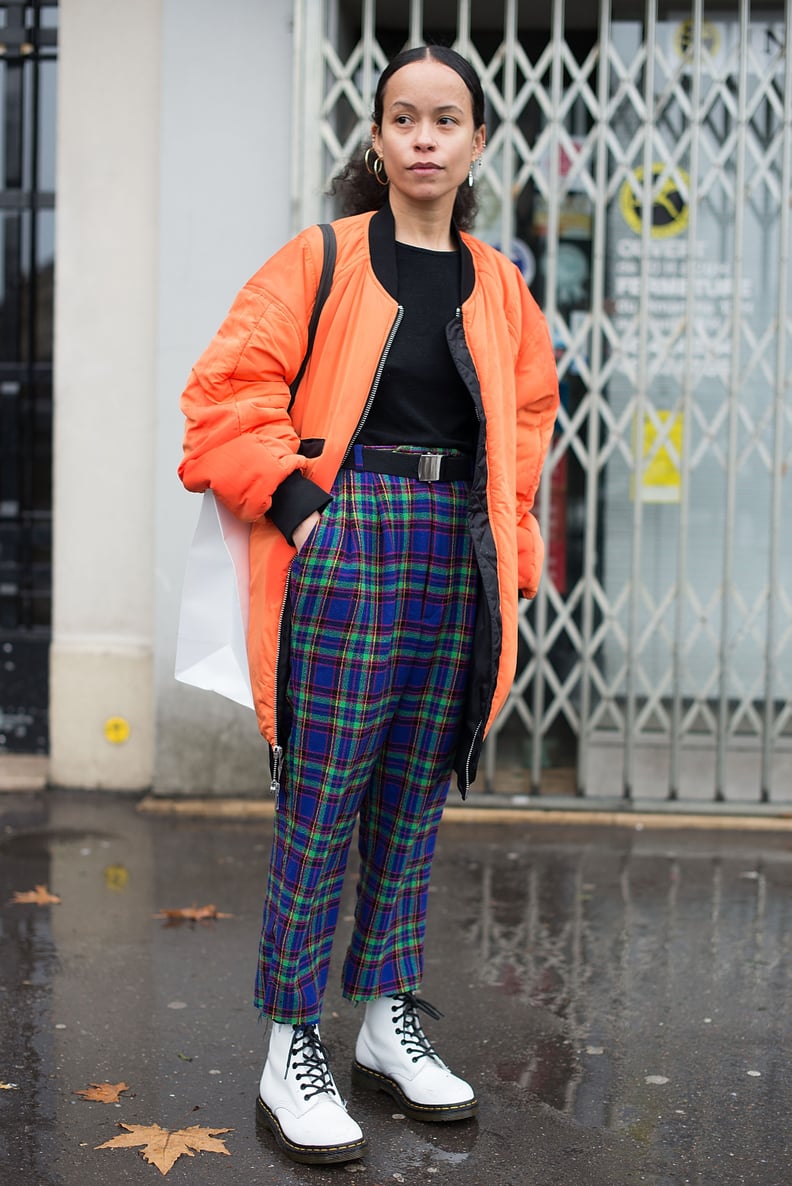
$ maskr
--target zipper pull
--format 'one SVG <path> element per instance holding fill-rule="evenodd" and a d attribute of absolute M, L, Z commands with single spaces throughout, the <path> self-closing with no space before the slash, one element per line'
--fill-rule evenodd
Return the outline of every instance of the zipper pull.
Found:
<path fill-rule="evenodd" d="M 279 805 L 280 785 L 280 776 L 283 758 L 283 749 L 280 745 L 275 745 L 272 750 L 272 776 L 270 786 L 270 791 L 275 797 L 275 803 L 276 809 Z"/>

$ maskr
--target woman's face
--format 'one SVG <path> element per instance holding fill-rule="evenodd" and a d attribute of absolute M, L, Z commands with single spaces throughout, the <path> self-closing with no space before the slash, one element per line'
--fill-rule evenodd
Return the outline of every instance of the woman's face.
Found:
<path fill-rule="evenodd" d="M 411 202 L 450 203 L 452 208 L 458 186 L 466 180 L 471 164 L 484 150 L 485 127 L 474 128 L 471 95 L 463 79 L 451 68 L 432 59 L 422 59 L 402 67 L 388 81 L 384 92 L 382 126 L 372 125 L 372 145 L 382 161 L 392 189 Z"/>

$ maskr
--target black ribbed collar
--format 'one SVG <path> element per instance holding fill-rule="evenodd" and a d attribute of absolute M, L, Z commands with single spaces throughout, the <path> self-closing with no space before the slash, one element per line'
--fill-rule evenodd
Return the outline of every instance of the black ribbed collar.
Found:
<path fill-rule="evenodd" d="M 369 246 L 372 265 L 377 278 L 384 288 L 396 299 L 398 291 L 398 278 L 395 243 L 395 225 L 393 215 L 388 200 L 372 218 L 369 225 Z M 460 286 L 462 304 L 471 295 L 475 281 L 475 272 L 471 253 L 462 239 L 455 223 L 452 223 L 452 233 L 458 243 L 460 254 Z"/>

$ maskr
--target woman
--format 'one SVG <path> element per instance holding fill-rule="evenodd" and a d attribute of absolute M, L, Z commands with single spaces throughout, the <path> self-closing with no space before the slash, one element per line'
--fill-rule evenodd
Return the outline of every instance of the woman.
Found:
<path fill-rule="evenodd" d="M 189 490 L 211 489 L 232 512 L 252 523 L 249 658 L 260 729 L 270 744 L 276 817 L 261 940 L 255 1004 L 273 1022 L 257 1107 L 282 1148 L 295 1160 L 314 1163 L 361 1157 L 366 1141 L 336 1090 L 318 1028 L 346 859 L 355 823 L 359 822 L 360 869 L 354 930 L 343 969 L 343 995 L 366 1006 L 353 1069 L 356 1081 L 391 1093 L 408 1116 L 433 1122 L 471 1117 L 478 1106 L 473 1089 L 444 1065 L 422 1030 L 418 1010 L 440 1015 L 415 995 L 421 979 L 428 879 L 438 826 L 454 769 L 463 797 L 473 779 L 484 735 L 507 695 L 516 665 L 518 591 L 534 596 L 543 552 L 532 505 L 557 411 L 557 379 L 547 327 L 516 268 L 503 255 L 471 237 L 473 170 L 485 147 L 483 90 L 470 64 L 450 49 L 424 46 L 401 53 L 384 71 L 376 92 L 370 146 L 338 183 L 352 213 L 334 223 L 338 259 L 309 364 L 292 408 L 288 390 L 302 360 L 322 262 L 321 231 L 311 227 L 285 246 L 246 284 L 214 341 L 196 365 L 182 400 L 187 424 L 180 476 Z"/>

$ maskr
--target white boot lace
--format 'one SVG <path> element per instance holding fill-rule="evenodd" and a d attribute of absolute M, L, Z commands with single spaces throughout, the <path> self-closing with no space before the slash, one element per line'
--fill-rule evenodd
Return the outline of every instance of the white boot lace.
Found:
<path fill-rule="evenodd" d="M 300 1025 L 294 1027 L 292 1039 L 286 1064 L 284 1080 L 288 1075 L 291 1066 L 295 1071 L 295 1080 L 298 1084 L 306 1102 L 319 1094 L 325 1093 L 338 1096 L 329 1068 L 327 1052 L 320 1039 L 315 1025 Z"/>

